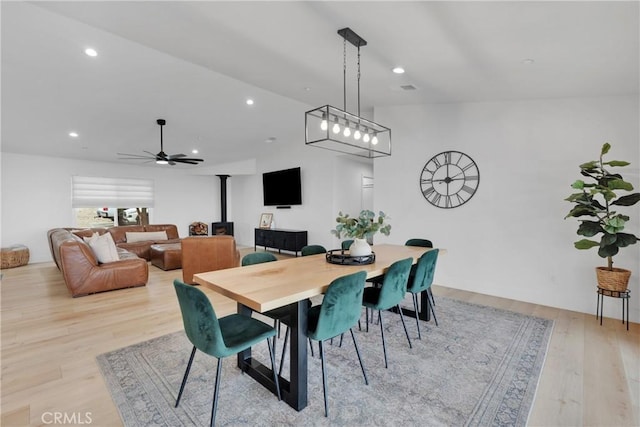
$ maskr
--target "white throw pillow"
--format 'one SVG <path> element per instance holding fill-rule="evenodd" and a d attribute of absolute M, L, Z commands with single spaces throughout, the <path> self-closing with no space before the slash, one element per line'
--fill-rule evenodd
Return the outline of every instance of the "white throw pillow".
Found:
<path fill-rule="evenodd" d="M 166 231 L 159 231 L 157 232 L 126 232 L 126 242 L 129 243 L 139 242 L 154 241 L 168 240 L 167 236 Z"/>
<path fill-rule="evenodd" d="M 95 233 L 89 238 L 85 237 L 84 239 L 92 250 L 99 263 L 105 263 L 118 261 L 119 257 L 116 245 L 110 233 L 105 233 L 102 235 Z"/>

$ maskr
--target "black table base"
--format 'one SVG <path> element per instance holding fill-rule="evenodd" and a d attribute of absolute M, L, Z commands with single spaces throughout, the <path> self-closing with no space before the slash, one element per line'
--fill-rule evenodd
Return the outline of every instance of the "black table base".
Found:
<path fill-rule="evenodd" d="M 306 299 L 290 305 L 292 318 L 290 324 L 290 381 L 278 376 L 282 398 L 285 402 L 298 411 L 303 409 L 308 405 L 307 384 L 308 367 L 307 362 L 307 318 L 308 304 Z M 271 369 L 255 359 L 251 357 L 251 348 L 242 352 L 238 353 L 238 367 L 273 393 L 277 394 Z M 250 316 L 254 311 L 238 302 L 238 313 Z"/>

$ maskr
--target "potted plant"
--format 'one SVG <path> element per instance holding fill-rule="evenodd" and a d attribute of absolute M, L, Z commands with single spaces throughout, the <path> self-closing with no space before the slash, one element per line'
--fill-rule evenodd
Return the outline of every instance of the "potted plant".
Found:
<path fill-rule="evenodd" d="M 630 217 L 613 210 L 619 207 L 626 207 L 634 205 L 640 200 L 640 193 L 629 193 L 634 190 L 632 184 L 624 180 L 620 174 L 611 172 L 606 168 L 629 166 L 629 162 L 616 160 L 604 161 L 603 156 L 608 153 L 611 147 L 609 143 L 605 143 L 602 147 L 599 160 L 591 161 L 580 165 L 581 175 L 589 179 L 589 183 L 582 179 L 575 181 L 570 187 L 580 191 L 570 195 L 566 200 L 575 205 L 564 218 L 573 217 L 579 218 L 580 224 L 577 231 L 578 235 L 586 237 L 574 243 L 575 248 L 583 250 L 598 247 L 598 256 L 607 259 L 607 267 L 596 267 L 599 288 L 617 291 L 622 291 L 626 290 L 631 271 L 625 269 L 613 267 L 613 257 L 618 253 L 620 248 L 634 244 L 638 239 L 635 235 L 622 232 Z M 590 239 L 597 235 L 601 235 L 599 241 Z"/>
<path fill-rule="evenodd" d="M 390 234 L 391 225 L 386 222 L 388 218 L 384 212 L 380 211 L 376 220 L 374 211 L 369 210 L 362 210 L 357 218 L 351 217 L 347 214 L 340 212 L 336 220 L 337 224 L 335 229 L 330 232 L 339 238 L 347 237 L 355 240 L 349 249 L 350 256 L 365 256 L 371 254 L 371 249 L 366 239 L 372 237 L 378 231 L 387 236 Z"/>

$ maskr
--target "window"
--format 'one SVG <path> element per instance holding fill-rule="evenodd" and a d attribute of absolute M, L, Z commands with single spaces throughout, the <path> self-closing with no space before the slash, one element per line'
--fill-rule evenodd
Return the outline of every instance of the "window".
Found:
<path fill-rule="evenodd" d="M 149 208 L 153 207 L 154 197 L 153 180 L 72 176 L 72 206 L 74 210 L 75 227 L 107 227 L 118 225 L 149 224 Z"/>

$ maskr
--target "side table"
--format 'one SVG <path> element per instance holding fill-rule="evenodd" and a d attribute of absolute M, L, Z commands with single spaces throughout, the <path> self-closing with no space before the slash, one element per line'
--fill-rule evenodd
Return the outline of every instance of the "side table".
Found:
<path fill-rule="evenodd" d="M 629 308 L 630 290 L 628 289 L 624 291 L 614 291 L 606 289 L 597 286 L 597 308 L 596 312 L 597 318 L 599 317 L 600 321 L 600 325 L 602 325 L 603 314 L 604 296 L 622 299 L 622 323 L 625 324 L 625 311 L 626 313 L 626 329 L 629 330 Z M 626 301 L 626 311 L 625 308 L 625 299 Z"/>

